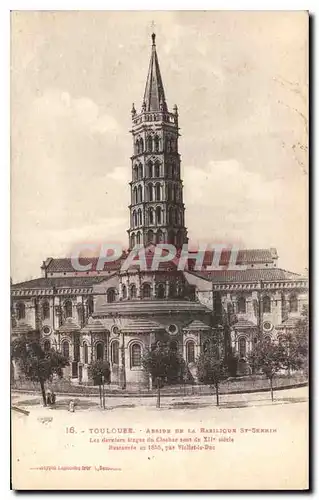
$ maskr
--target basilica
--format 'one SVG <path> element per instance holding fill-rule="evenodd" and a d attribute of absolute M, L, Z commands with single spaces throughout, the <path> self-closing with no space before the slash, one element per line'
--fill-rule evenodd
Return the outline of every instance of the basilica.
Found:
<path fill-rule="evenodd" d="M 143 351 L 159 340 L 168 342 L 171 349 L 178 351 L 183 357 L 190 374 L 196 383 L 195 360 L 215 330 L 224 329 L 223 318 L 228 318 L 230 348 L 244 366 L 248 352 L 261 336 L 277 339 L 281 334 L 293 328 L 307 302 L 308 282 L 306 277 L 277 267 L 278 256 L 275 248 L 238 250 L 235 266 L 230 266 L 230 253 L 226 248 L 221 255 L 218 269 L 213 266 L 214 251 L 206 251 L 199 271 L 190 251 L 186 268 L 181 270 L 174 260 L 161 263 L 155 271 L 152 261 L 157 243 L 168 243 L 179 249 L 188 243 L 179 148 L 179 119 L 177 106 L 168 109 L 153 33 L 149 67 L 143 100 L 140 109 L 131 106 L 133 149 L 131 160 L 128 243 L 128 250 L 113 262 L 108 262 L 100 269 L 95 258 L 82 258 L 81 264 L 90 264 L 90 271 L 75 270 L 70 258 L 47 258 L 42 264 L 40 278 L 11 285 L 11 307 L 12 337 L 39 331 L 44 350 L 52 347 L 59 350 L 71 360 L 63 375 L 75 384 L 90 383 L 88 369 L 91 363 L 99 359 L 108 361 L 111 368 L 111 383 L 122 388 L 147 386 L 150 382 L 142 366 Z M 122 264 L 128 253 L 137 244 L 146 248 L 146 266 L 143 270 L 134 264 L 126 268 Z"/>

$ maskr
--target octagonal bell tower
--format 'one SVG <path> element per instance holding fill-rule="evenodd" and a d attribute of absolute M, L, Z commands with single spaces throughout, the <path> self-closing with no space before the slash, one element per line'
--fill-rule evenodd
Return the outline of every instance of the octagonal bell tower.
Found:
<path fill-rule="evenodd" d="M 155 36 L 153 32 L 151 55 L 143 102 L 139 114 L 132 104 L 132 121 L 133 151 L 132 162 L 131 201 L 129 208 L 130 212 L 129 247 L 133 248 L 136 244 L 146 245 L 160 243 L 170 243 L 179 248 L 188 241 L 185 223 L 185 209 L 183 201 L 183 187 L 180 175 L 180 156 L 178 150 L 179 127 L 177 106 L 175 105 L 172 112 L 168 111 L 155 44 Z"/>

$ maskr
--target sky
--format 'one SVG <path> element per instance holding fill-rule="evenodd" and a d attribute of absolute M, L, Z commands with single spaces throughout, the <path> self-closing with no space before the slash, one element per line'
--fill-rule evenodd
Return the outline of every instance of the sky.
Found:
<path fill-rule="evenodd" d="M 181 155 L 188 234 L 192 243 L 236 245 L 245 248 L 277 248 L 280 267 L 302 273 L 308 266 L 308 169 L 307 161 L 308 110 L 308 17 L 302 12 L 167 11 L 107 12 L 72 11 L 44 12 L 12 12 L 11 25 L 11 275 L 14 282 L 39 277 L 42 261 L 49 257 L 67 257 L 76 244 L 87 242 L 116 242 L 128 246 L 127 230 L 129 225 L 129 185 L 131 171 L 132 139 L 130 134 L 132 102 L 138 111 L 141 107 L 151 50 L 151 32 L 155 29 L 157 50 L 168 107 L 178 104 L 180 132 L 179 151 Z"/>

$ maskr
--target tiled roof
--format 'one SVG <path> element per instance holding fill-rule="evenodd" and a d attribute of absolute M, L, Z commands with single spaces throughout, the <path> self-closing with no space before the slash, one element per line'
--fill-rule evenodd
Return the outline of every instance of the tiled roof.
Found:
<path fill-rule="evenodd" d="M 278 258 L 276 249 L 243 249 L 238 251 L 236 262 L 237 265 L 253 264 L 262 263 L 273 263 L 274 259 Z M 231 251 L 226 249 L 221 252 L 219 265 L 228 265 L 229 261 L 230 261 Z M 215 252 L 208 250 L 205 253 L 203 264 L 207 266 L 212 264 Z"/>
<path fill-rule="evenodd" d="M 184 330 L 210 330 L 211 328 L 211 327 L 199 320 L 193 320 L 192 322 L 185 327 L 184 326 Z"/>
<path fill-rule="evenodd" d="M 92 317 L 107 315 L 116 313 L 123 314 L 148 314 L 153 315 L 165 313 L 166 314 L 174 314 L 178 312 L 183 312 L 191 314 L 198 313 L 205 313 L 209 311 L 204 305 L 199 302 L 193 302 L 185 300 L 129 300 L 125 301 L 120 301 L 98 305 Z"/>
<path fill-rule="evenodd" d="M 63 272 L 74 272 L 78 271 L 74 267 L 72 263 L 70 258 L 52 258 L 47 260 L 44 267 L 45 267 L 48 273 Z M 98 263 L 99 257 L 86 258 L 82 257 L 78 259 L 81 266 L 87 266 L 88 264 L 92 264 L 92 267 L 90 271 L 95 271 Z M 111 262 L 107 262 L 103 264 L 103 270 L 116 270 L 120 268 L 123 259 L 118 259 L 117 261 Z"/>
<path fill-rule="evenodd" d="M 88 287 L 92 286 L 97 283 L 107 280 L 110 276 L 95 276 L 73 277 L 69 277 L 59 277 L 39 278 L 28 281 L 23 282 L 14 284 L 10 287 L 13 289 L 34 289 L 38 288 L 67 287 Z"/>
<path fill-rule="evenodd" d="M 164 330 L 164 326 L 151 320 L 139 318 L 140 319 L 130 319 L 128 323 L 129 324 L 127 324 L 121 328 L 121 331 L 126 332 L 148 332 L 155 331 Z"/>
<path fill-rule="evenodd" d="M 257 325 L 252 322 L 248 320 L 240 319 L 233 325 L 235 329 L 240 329 L 253 328 L 257 328 Z"/>
<path fill-rule="evenodd" d="M 26 323 L 22 322 L 21 321 L 18 325 L 12 328 L 12 335 L 24 335 L 29 333 L 34 332 L 34 328 L 30 325 Z"/>
<path fill-rule="evenodd" d="M 238 283 L 243 282 L 272 281 L 301 279 L 303 278 L 300 274 L 293 273 L 277 268 L 270 268 L 268 269 L 255 269 L 233 270 L 222 270 L 206 271 L 194 272 L 192 273 L 198 276 L 207 279 L 215 283 L 225 283 L 234 282 Z"/>
<path fill-rule="evenodd" d="M 277 329 L 294 328 L 296 327 L 296 325 L 300 318 L 289 318 L 287 319 L 281 323 L 282 324 L 277 325 Z"/>
<path fill-rule="evenodd" d="M 107 329 L 102 323 L 102 322 L 97 319 L 90 317 L 87 324 L 81 331 L 83 333 L 90 333 L 91 331 L 95 333 L 100 333 L 98 332 L 104 333 L 108 330 Z"/>
<path fill-rule="evenodd" d="M 80 326 L 71 318 L 67 318 L 63 325 L 58 328 L 58 331 L 61 333 L 66 333 L 79 332 L 80 330 Z"/>

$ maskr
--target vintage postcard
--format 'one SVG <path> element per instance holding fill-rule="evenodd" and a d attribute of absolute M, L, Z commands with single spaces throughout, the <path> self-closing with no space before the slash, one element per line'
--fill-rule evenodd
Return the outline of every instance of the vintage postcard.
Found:
<path fill-rule="evenodd" d="M 12 489 L 25 490 L 307 490 L 309 486 L 308 311 L 308 12 L 299 11 L 134 11 L 12 11 L 11 16 L 11 360 Z"/>

